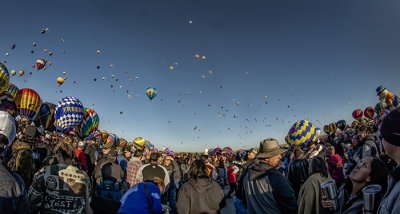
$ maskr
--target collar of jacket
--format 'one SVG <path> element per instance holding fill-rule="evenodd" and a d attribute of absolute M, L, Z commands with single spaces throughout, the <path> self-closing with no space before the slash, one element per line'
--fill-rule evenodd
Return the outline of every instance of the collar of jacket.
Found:
<path fill-rule="evenodd" d="M 391 174 L 391 175 L 395 182 L 399 181 L 400 179 L 400 165 L 397 165 L 393 170 Z"/>
<path fill-rule="evenodd" d="M 264 163 L 265 162 L 260 162 L 259 165 L 253 166 L 250 171 L 249 178 L 251 180 L 255 180 L 265 176 L 266 175 L 273 171 L 276 171 L 276 169 L 268 164 Z"/>

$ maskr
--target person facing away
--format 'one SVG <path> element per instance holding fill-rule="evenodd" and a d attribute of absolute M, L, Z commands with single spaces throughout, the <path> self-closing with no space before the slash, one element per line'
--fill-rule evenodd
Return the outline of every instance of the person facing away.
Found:
<path fill-rule="evenodd" d="M 205 164 L 203 160 L 195 160 L 191 165 L 188 174 L 189 181 L 183 184 L 179 191 L 177 203 L 177 210 L 179 214 L 202 213 L 217 214 L 220 209 L 220 204 L 224 197 L 224 194 L 218 183 L 216 182 L 210 177 Z"/>
<path fill-rule="evenodd" d="M 89 179 L 85 171 L 79 169 L 71 164 L 75 155 L 73 147 L 70 143 L 61 140 L 55 148 L 55 153 L 59 164 L 46 166 L 39 170 L 35 175 L 28 192 L 31 209 L 36 210 L 43 214 L 50 213 L 87 213 L 90 209 L 89 203 L 90 183 Z"/>
<path fill-rule="evenodd" d="M 324 209 L 320 204 L 322 197 L 321 184 L 326 181 L 332 179 L 329 174 L 326 166 L 326 162 L 320 157 L 316 156 L 311 161 L 309 165 L 308 171 L 310 176 L 302 186 L 299 192 L 298 199 L 298 203 L 299 207 L 298 214 L 309 213 L 317 214 L 322 213 L 326 213 L 326 210 L 321 210 Z"/>
<path fill-rule="evenodd" d="M 144 165 L 140 167 L 137 173 L 136 178 L 139 182 L 144 182 L 154 180 L 154 177 L 158 177 L 162 179 L 163 179 L 165 187 L 166 186 L 170 183 L 170 177 L 166 168 L 157 163 L 159 162 L 158 161 L 160 156 L 158 153 L 154 153 L 150 155 L 150 163 Z"/>
<path fill-rule="evenodd" d="M 290 162 L 288 172 L 288 179 L 290 182 L 292 187 L 295 192 L 296 198 L 297 198 L 299 192 L 301 187 L 306 181 L 309 175 L 308 174 L 309 162 L 305 159 L 303 159 L 303 153 L 301 149 L 299 148 L 294 149 L 295 158 L 297 158 Z"/>
<path fill-rule="evenodd" d="M 153 181 L 149 181 L 138 183 L 136 184 L 127 191 L 121 199 L 121 206 L 119 210 L 118 209 L 118 214 L 140 214 L 138 213 L 148 214 L 152 213 L 157 214 L 161 214 L 162 212 L 161 195 L 165 188 L 162 178 L 155 177 Z"/>
<path fill-rule="evenodd" d="M 29 204 L 26 190 L 25 185 L 21 177 L 10 169 L 4 162 L 4 158 L 3 153 L 5 149 L 8 144 L 8 138 L 4 135 L 0 133 L 0 210 L 2 213 L 13 214 L 26 214 L 30 213 Z"/>
<path fill-rule="evenodd" d="M 243 183 L 244 191 L 246 199 L 248 212 L 249 214 L 256 213 L 282 213 L 284 214 L 297 213 L 298 206 L 297 206 L 295 194 L 289 182 L 276 168 L 279 164 L 282 158 L 281 154 L 287 150 L 285 149 L 281 149 L 276 139 L 270 138 L 260 141 L 260 149 L 256 158 L 260 160 L 260 163 L 250 168 L 249 172 L 244 175 L 245 177 Z"/>
<path fill-rule="evenodd" d="M 142 165 L 143 165 L 141 159 L 143 152 L 142 150 L 136 150 L 134 153 L 132 158 L 128 161 L 127 168 L 127 180 L 128 188 L 130 188 L 136 184 L 136 183 L 140 183 L 139 182 L 136 177 L 139 170 Z"/>

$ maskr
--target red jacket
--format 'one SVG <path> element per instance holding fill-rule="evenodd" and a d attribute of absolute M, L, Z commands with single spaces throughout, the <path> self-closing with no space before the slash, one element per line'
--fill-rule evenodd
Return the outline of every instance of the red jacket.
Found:
<path fill-rule="evenodd" d="M 75 148 L 75 153 L 81 165 L 82 169 L 82 170 L 86 171 L 88 170 L 86 157 L 85 153 L 81 150 L 77 148 L 76 150 Z"/>
<path fill-rule="evenodd" d="M 237 179 L 236 178 L 236 174 L 234 173 L 234 169 L 231 167 L 230 167 L 227 172 L 228 176 L 228 182 L 231 183 L 236 183 Z"/>

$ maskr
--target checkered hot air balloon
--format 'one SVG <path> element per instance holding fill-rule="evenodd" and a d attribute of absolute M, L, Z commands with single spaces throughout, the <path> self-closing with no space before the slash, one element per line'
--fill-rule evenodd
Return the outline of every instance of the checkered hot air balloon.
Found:
<path fill-rule="evenodd" d="M 97 113 L 92 109 L 88 108 L 84 108 L 84 113 L 82 121 L 77 127 L 77 131 L 79 136 L 83 139 L 89 136 L 98 129 L 99 123 L 99 118 Z"/>
<path fill-rule="evenodd" d="M 138 137 L 133 140 L 134 147 L 138 150 L 142 150 L 144 149 L 145 139 L 142 138 L 142 137 Z"/>
<path fill-rule="evenodd" d="M 305 120 L 300 120 L 295 123 L 290 129 L 288 135 L 288 143 L 291 145 L 297 145 L 314 141 L 317 139 L 317 135 L 315 129 L 315 127 L 309 121 Z"/>
<path fill-rule="evenodd" d="M 80 100 L 74 97 L 69 96 L 62 99 L 58 102 L 56 109 L 55 117 L 56 123 L 56 128 L 58 132 L 66 132 L 73 129 L 82 121 L 83 115 L 83 109 L 84 111 L 83 105 L 80 101 Z"/>
<path fill-rule="evenodd" d="M 337 124 L 333 122 L 334 123 L 329 124 L 329 128 L 332 133 L 335 133 L 337 129 Z"/>
<path fill-rule="evenodd" d="M 364 111 L 364 116 L 367 118 L 372 120 L 374 117 L 375 112 L 373 108 L 371 107 L 367 107 Z"/>
<path fill-rule="evenodd" d="M 338 128 L 342 131 L 345 129 L 346 125 L 346 121 L 344 120 L 340 120 L 335 124 L 337 124 L 337 128 Z"/>
<path fill-rule="evenodd" d="M 360 121 L 363 115 L 363 111 L 361 109 L 357 109 L 355 110 L 354 110 L 352 114 L 353 118 L 359 121 Z"/>

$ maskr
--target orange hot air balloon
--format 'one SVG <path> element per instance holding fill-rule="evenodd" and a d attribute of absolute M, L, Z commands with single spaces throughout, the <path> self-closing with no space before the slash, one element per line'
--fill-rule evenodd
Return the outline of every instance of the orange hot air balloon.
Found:
<path fill-rule="evenodd" d="M 19 113 L 21 117 L 30 120 L 35 116 L 39 109 L 41 104 L 41 99 L 38 93 L 37 92 L 33 90 L 28 88 L 24 88 L 24 89 L 19 90 L 15 97 L 15 102 L 17 106 Z"/>
<path fill-rule="evenodd" d="M 364 111 L 364 116 L 367 118 L 372 120 L 374 118 L 374 114 L 375 114 L 374 108 L 370 107 L 367 107 Z"/>
<path fill-rule="evenodd" d="M 360 121 L 363 115 L 363 111 L 361 109 L 357 109 L 355 110 L 354 110 L 352 114 L 353 118 L 359 121 Z"/>

